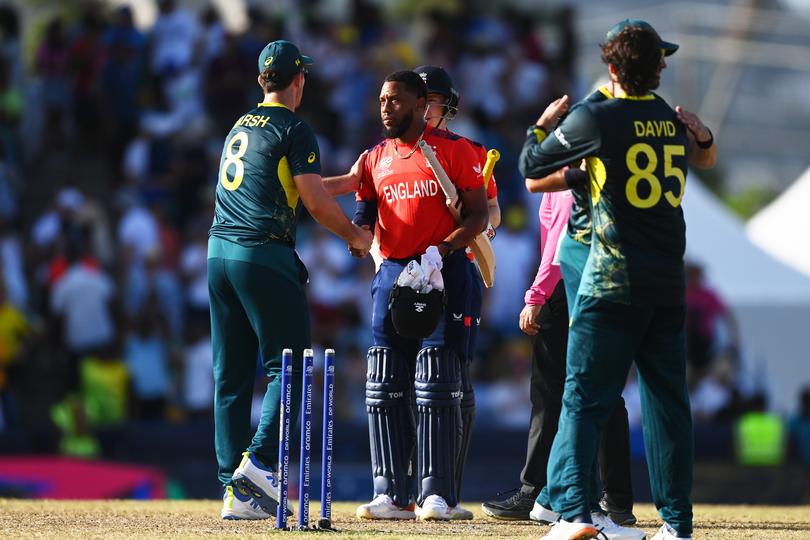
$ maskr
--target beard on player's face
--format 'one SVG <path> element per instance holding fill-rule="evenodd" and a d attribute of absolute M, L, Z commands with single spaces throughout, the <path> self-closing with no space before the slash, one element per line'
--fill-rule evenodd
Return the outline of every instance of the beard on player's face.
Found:
<path fill-rule="evenodd" d="M 383 126 L 383 134 L 385 138 L 393 139 L 402 136 L 409 128 L 413 120 L 413 111 L 405 112 L 398 123 L 393 124 L 389 127 Z"/>

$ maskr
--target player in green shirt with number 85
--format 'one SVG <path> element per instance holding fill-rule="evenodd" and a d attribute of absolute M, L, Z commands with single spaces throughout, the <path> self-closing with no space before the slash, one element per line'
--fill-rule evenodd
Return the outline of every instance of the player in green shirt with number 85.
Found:
<path fill-rule="evenodd" d="M 555 130 L 554 126 L 569 107 L 567 95 L 555 102 L 528 131 L 518 166 L 526 178 L 540 178 L 583 158 L 587 161 L 589 202 L 592 219 L 591 246 L 572 313 L 567 355 L 567 371 L 559 427 L 548 464 L 548 486 L 552 509 L 562 515 L 545 539 L 595 538 L 597 531 L 590 522 L 590 476 L 602 430 L 622 390 L 631 364 L 635 360 L 639 373 L 646 452 L 654 501 L 665 524 L 653 539 L 690 538 L 692 530 L 691 490 L 693 449 L 691 417 L 686 381 L 684 334 L 685 298 L 684 270 L 685 226 L 681 204 L 686 184 L 687 164 L 711 168 L 717 158 L 712 134 L 693 113 L 671 107 L 651 90 L 657 88 L 668 57 L 678 46 L 664 41 L 647 22 L 627 19 L 612 27 L 602 45 L 602 59 L 608 66 L 611 82 L 571 109 Z"/>

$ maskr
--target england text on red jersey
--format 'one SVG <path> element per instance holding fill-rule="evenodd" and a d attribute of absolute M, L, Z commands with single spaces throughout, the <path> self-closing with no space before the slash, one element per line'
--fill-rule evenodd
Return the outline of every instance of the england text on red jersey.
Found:
<path fill-rule="evenodd" d="M 424 253 L 428 246 L 439 244 L 456 228 L 456 224 L 446 206 L 444 193 L 421 152 L 417 150 L 405 160 L 399 157 L 408 155 L 413 146 L 399 145 L 395 139 L 386 139 L 370 150 L 366 160 L 357 197 L 360 201 L 376 201 L 378 214 L 377 225 L 377 235 L 382 255 L 386 258 L 403 259 Z M 480 155 L 467 140 L 446 131 L 425 127 L 424 139 L 433 149 L 449 177 L 459 192 L 483 188 L 482 164 Z"/>

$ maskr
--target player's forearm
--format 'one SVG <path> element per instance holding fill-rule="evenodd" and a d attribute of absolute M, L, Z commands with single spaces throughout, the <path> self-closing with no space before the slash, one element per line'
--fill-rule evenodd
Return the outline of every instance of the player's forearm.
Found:
<path fill-rule="evenodd" d="M 571 148 L 562 147 L 558 144 L 548 145 L 542 144 L 529 135 L 525 142 L 519 158 L 518 167 L 522 175 L 528 179 L 542 179 L 556 172 L 571 163 L 576 162 L 589 155 L 595 145 L 583 145 L 576 147 L 570 144 Z"/>
<path fill-rule="evenodd" d="M 497 198 L 491 198 L 493 199 L 488 199 L 487 204 L 489 223 L 494 229 L 500 226 L 501 220 L 501 213 Z"/>
<path fill-rule="evenodd" d="M 454 251 L 460 249 L 467 247 L 477 235 L 481 233 L 486 227 L 488 222 L 488 215 L 486 207 L 485 205 L 471 209 L 467 208 L 462 215 L 462 219 L 455 230 L 448 235 L 444 240 Z"/>
<path fill-rule="evenodd" d="M 717 154 L 716 145 L 712 144 L 709 148 L 704 149 L 700 148 L 696 145 L 693 146 L 689 158 L 690 164 L 696 167 L 705 169 L 715 167 L 717 160 Z"/>
<path fill-rule="evenodd" d="M 320 225 L 328 229 L 345 241 L 350 242 L 355 240 L 356 228 L 346 216 L 339 205 L 331 198 L 325 197 L 320 200 L 314 201 L 305 205 L 312 216 Z"/>
<path fill-rule="evenodd" d="M 539 193 L 563 191 L 569 187 L 565 180 L 565 173 L 563 170 L 559 170 L 551 174 L 541 178 L 525 178 L 525 185 L 528 192 L 533 193 Z"/>
<path fill-rule="evenodd" d="M 358 228 L 350 222 L 336 201 L 325 189 L 321 177 L 316 174 L 306 174 L 293 177 L 302 202 L 314 219 L 320 224 L 348 242 L 356 238 Z"/>
<path fill-rule="evenodd" d="M 341 175 L 323 178 L 323 185 L 327 192 L 334 197 L 354 192 L 357 190 L 357 178 L 350 174 Z"/>

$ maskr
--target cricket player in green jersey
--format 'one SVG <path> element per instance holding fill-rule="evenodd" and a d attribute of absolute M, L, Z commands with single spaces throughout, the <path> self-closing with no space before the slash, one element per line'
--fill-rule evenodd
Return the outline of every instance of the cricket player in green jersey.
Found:
<path fill-rule="evenodd" d="M 269 43 L 258 57 L 259 82 L 264 94 L 264 101 L 238 119 L 226 138 L 219 169 L 214 220 L 208 238 L 208 274 L 213 344 L 215 441 L 219 480 L 225 485 L 223 519 L 263 519 L 275 515 L 278 497 L 277 458 L 278 447 L 281 358 L 284 347 L 294 351 L 292 423 L 296 424 L 303 350 L 311 346 L 309 318 L 304 288 L 308 273 L 295 252 L 297 212 L 300 200 L 315 220 L 348 242 L 349 248 L 362 257 L 371 246 L 372 234 L 352 224 L 323 186 L 320 174 L 319 148 L 313 130 L 294 113 L 300 104 L 310 58 L 302 55 L 294 44 L 281 40 Z M 269 380 L 256 433 L 251 439 L 250 414 L 258 358 Z"/>
<path fill-rule="evenodd" d="M 623 388 L 632 361 L 637 361 L 642 401 L 644 436 L 654 501 L 665 523 L 653 540 L 692 537 L 691 487 L 693 447 L 691 418 L 686 381 L 684 334 L 685 297 L 684 270 L 685 227 L 681 202 L 684 194 L 687 164 L 709 168 L 717 160 L 712 134 L 693 113 L 673 108 L 650 90 L 657 89 L 666 57 L 677 51 L 677 45 L 663 41 L 647 22 L 627 19 L 610 29 L 602 46 L 602 58 L 608 66 L 611 83 L 574 107 L 556 129 L 552 129 L 568 105 L 567 95 L 559 99 L 529 131 L 518 165 L 526 178 L 540 178 L 582 158 L 587 161 L 592 228 L 591 246 L 574 306 L 569 337 L 563 407 L 548 466 L 548 482 L 551 507 L 562 516 L 546 537 L 551 540 L 595 538 L 600 532 L 592 525 L 589 507 L 592 469 L 600 434 Z"/>

